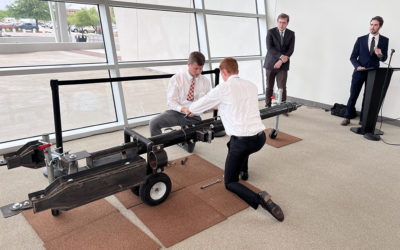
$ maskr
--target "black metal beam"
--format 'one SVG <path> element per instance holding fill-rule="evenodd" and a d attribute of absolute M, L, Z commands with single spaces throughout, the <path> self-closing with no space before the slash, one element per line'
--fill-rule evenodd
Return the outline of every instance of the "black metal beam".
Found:
<path fill-rule="evenodd" d="M 224 128 L 221 120 L 215 120 L 212 118 L 197 123 L 188 128 L 184 128 L 148 138 L 148 139 L 137 133 L 127 128 L 125 130 L 125 139 L 127 135 L 129 135 L 136 139 L 138 144 L 138 154 L 143 154 L 149 151 L 148 150 L 147 144 L 149 141 L 153 142 L 153 145 L 163 145 L 164 148 L 167 147 L 192 140 L 196 140 L 196 132 L 200 130 L 207 129 L 211 129 L 215 133 L 222 131 Z M 261 119 L 265 119 L 276 116 L 282 114 L 292 112 L 302 105 L 295 103 L 284 103 L 279 105 L 268 108 L 261 109 L 260 112 Z"/>
<path fill-rule="evenodd" d="M 51 80 L 50 83 L 52 91 L 53 113 L 54 117 L 55 131 L 56 142 L 57 152 L 61 153 L 63 152 L 62 129 L 59 92 L 59 86 L 62 85 L 90 84 L 96 83 L 113 82 L 131 81 L 140 80 L 147 80 L 156 79 L 169 78 L 173 76 L 173 74 L 164 74 L 162 75 L 135 76 L 127 77 L 103 78 L 90 79 L 70 80 L 61 80 L 63 81 L 55 80 Z M 215 74 L 215 83 L 219 82 L 219 69 L 215 69 L 213 70 L 203 71 L 202 74 Z"/>

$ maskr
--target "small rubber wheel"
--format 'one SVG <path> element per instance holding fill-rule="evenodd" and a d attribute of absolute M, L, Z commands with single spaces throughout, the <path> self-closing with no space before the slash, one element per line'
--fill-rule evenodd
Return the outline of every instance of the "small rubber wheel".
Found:
<path fill-rule="evenodd" d="M 132 188 L 131 189 L 132 193 L 136 195 L 137 196 L 139 196 L 139 192 L 140 186 L 141 185 L 136 186 Z"/>
<path fill-rule="evenodd" d="M 275 139 L 277 137 L 278 131 L 274 129 L 271 129 L 270 133 L 269 131 L 269 136 L 271 139 Z"/>
<path fill-rule="evenodd" d="M 140 187 L 139 192 L 141 200 L 147 205 L 154 206 L 159 204 L 166 200 L 169 195 L 171 191 L 171 181 L 169 177 L 164 173 L 157 173 L 149 176 L 146 181 L 145 184 L 141 184 Z"/>
<path fill-rule="evenodd" d="M 53 216 L 59 216 L 60 212 L 58 209 L 51 209 L 51 212 Z"/>

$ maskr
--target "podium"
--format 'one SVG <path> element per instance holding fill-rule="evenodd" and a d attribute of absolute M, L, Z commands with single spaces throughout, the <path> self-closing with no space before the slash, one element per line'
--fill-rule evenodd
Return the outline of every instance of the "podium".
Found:
<path fill-rule="evenodd" d="M 355 133 L 364 135 L 365 139 L 377 141 L 380 140 L 381 131 L 375 128 L 377 120 L 378 115 L 383 101 L 390 83 L 391 78 L 394 71 L 400 70 L 400 68 L 378 68 L 374 69 L 366 69 L 361 71 L 367 71 L 368 73 L 365 90 L 365 94 L 363 106 L 363 112 L 362 127 L 352 127 L 350 130 Z"/>

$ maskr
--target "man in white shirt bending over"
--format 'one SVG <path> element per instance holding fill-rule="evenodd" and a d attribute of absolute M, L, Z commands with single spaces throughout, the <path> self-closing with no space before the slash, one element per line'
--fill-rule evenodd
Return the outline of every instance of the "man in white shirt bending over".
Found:
<path fill-rule="evenodd" d="M 228 153 L 225 164 L 224 180 L 226 189 L 237 195 L 255 209 L 260 205 L 269 212 L 279 221 L 284 221 L 284 215 L 280 207 L 270 199 L 271 196 L 265 191 L 258 193 L 251 190 L 239 182 L 239 174 L 244 165 L 247 165 L 250 154 L 257 152 L 264 146 L 266 140 L 266 136 L 264 132 L 265 127 L 262 123 L 258 106 L 258 90 L 255 84 L 249 81 L 242 79 L 238 76 L 239 71 L 237 61 L 233 58 L 225 58 L 220 65 L 221 75 L 224 81 L 212 90 L 204 97 L 190 105 L 188 112 L 199 114 L 218 105 L 219 113 L 226 132 L 231 137 L 228 143 Z"/>
<path fill-rule="evenodd" d="M 199 52 L 192 52 L 189 57 L 188 62 L 188 69 L 174 75 L 170 80 L 168 87 L 168 94 L 167 98 L 168 102 L 168 110 L 150 120 L 150 130 L 151 136 L 160 135 L 162 128 L 177 126 L 186 126 L 201 121 L 201 117 L 193 114 L 188 114 L 188 107 L 195 101 L 199 99 L 210 91 L 210 82 L 205 76 L 201 75 L 202 70 L 205 63 L 205 58 L 203 54 Z M 184 148 L 191 153 L 194 149 L 194 143 L 190 143 Z"/>

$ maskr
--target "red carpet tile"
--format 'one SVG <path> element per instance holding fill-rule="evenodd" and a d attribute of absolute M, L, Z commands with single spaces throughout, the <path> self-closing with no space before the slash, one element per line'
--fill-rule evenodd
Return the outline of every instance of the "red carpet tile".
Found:
<path fill-rule="evenodd" d="M 218 176 L 206 180 L 188 187 L 188 188 L 193 194 L 197 196 L 209 205 L 225 216 L 228 217 L 248 207 L 248 204 L 246 203 L 230 191 L 226 190 L 222 176 Z M 219 178 L 221 182 L 210 186 L 206 188 L 202 189 L 199 187 L 215 182 Z"/>
<path fill-rule="evenodd" d="M 102 218 L 114 212 L 118 211 L 116 208 L 103 199 L 102 199 L 68 211 L 61 211 L 59 216 L 52 216 L 50 210 L 43 211 L 39 213 L 34 214 L 32 210 L 26 210 L 22 212 L 25 218 L 37 233 L 40 238 L 45 242 L 59 237 Z"/>
<path fill-rule="evenodd" d="M 274 139 L 269 138 L 269 136 L 268 136 L 271 129 L 272 128 L 269 128 L 265 130 L 265 132 L 267 137 L 266 144 L 278 148 L 294 143 L 303 140 L 297 137 L 293 136 L 292 136 L 281 131 L 278 131 L 277 137 Z"/>
<path fill-rule="evenodd" d="M 123 191 L 114 195 L 124 206 L 125 208 L 129 208 L 133 207 L 142 203 L 141 199 L 137 196 L 134 194 L 133 194 L 131 190 L 126 190 L 124 191 Z"/>
<path fill-rule="evenodd" d="M 108 249 L 129 250 L 133 249 L 138 250 L 149 250 L 162 248 L 160 246 L 136 226 L 134 225 L 118 212 L 114 212 L 98 220 L 83 227 L 78 228 L 70 233 L 58 238 L 45 242 L 44 247 L 49 250 L 69 250 L 73 249 L 75 250 L 79 249 L 86 250 L 90 249 L 97 250 L 101 249 L 108 250 Z"/>
<path fill-rule="evenodd" d="M 184 165 L 181 164 L 181 161 L 185 158 L 181 158 L 171 161 L 176 163 L 174 166 L 166 168 L 165 173 L 171 178 L 173 185 L 176 185 L 182 188 L 192 185 L 212 177 L 214 176 L 223 175 L 223 170 L 195 154 L 190 155 Z"/>
<path fill-rule="evenodd" d="M 160 205 L 151 207 L 147 205 L 143 204 L 130 208 L 138 217 L 152 232 L 162 243 L 165 247 L 169 247 L 224 220 L 227 218 L 224 215 L 220 213 L 201 199 L 188 190 L 188 187 L 170 194 L 167 200 Z"/>
<path fill-rule="evenodd" d="M 179 190 L 188 186 L 218 175 L 222 176 L 224 171 L 207 161 L 195 154 L 189 156 L 184 165 L 182 165 L 182 161 L 185 157 L 170 161 L 170 167 L 166 167 L 164 172 L 170 177 L 172 184 L 172 192 Z M 135 195 L 129 190 L 124 191 L 114 195 L 126 208 L 131 208 L 137 205 L 142 203 L 139 197 Z"/>
<path fill-rule="evenodd" d="M 158 249 L 161 247 L 127 219 L 113 206 L 105 200 L 102 199 L 68 211 L 61 211 L 59 216 L 52 216 L 50 210 L 47 210 L 33 215 L 33 210 L 26 210 L 22 212 L 28 222 L 33 228 L 44 243 L 45 248 L 50 249 Z"/>

